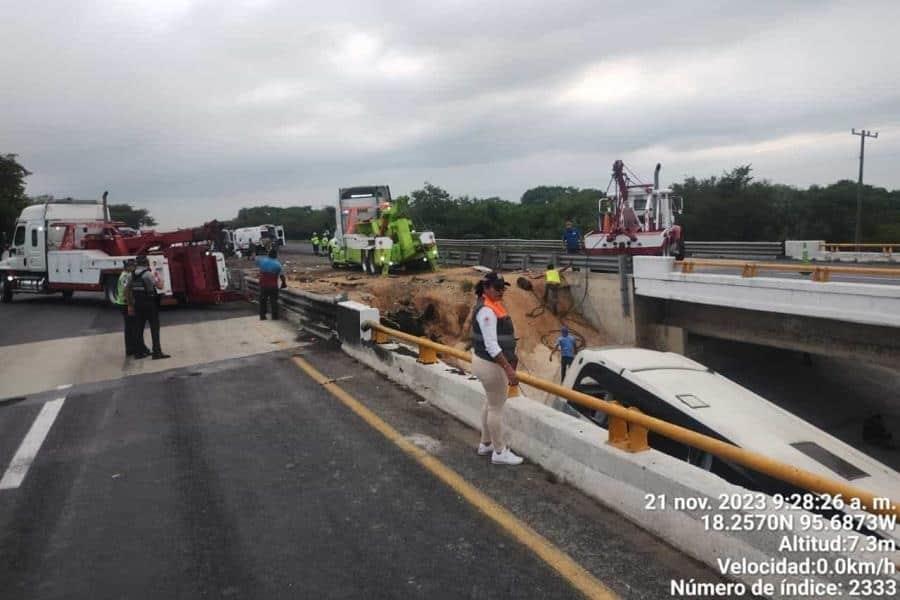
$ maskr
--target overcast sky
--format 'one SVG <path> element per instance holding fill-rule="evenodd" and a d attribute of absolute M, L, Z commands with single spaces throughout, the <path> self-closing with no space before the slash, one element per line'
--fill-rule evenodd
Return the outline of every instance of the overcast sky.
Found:
<path fill-rule="evenodd" d="M 339 186 L 387 183 L 398 196 L 431 181 L 456 195 L 497 196 L 516 201 L 526 189 L 543 184 L 607 187 L 612 160 L 620 157 L 636 172 L 650 177 L 656 161 L 663 162 L 663 182 L 717 174 L 738 164 L 752 163 L 756 177 L 803 186 L 857 177 L 859 138 L 850 135 L 852 126 L 881 131 L 866 147 L 866 182 L 900 189 L 900 1 L 704 1 L 654 2 L 444 0 L 418 1 L 120 0 L 0 2 L 0 9 L 0 153 L 16 153 L 31 172 L 27 193 L 90 198 L 110 189 L 111 200 L 146 208 L 166 227 L 232 217 L 240 207 L 264 204 L 320 206 L 333 203 Z"/>

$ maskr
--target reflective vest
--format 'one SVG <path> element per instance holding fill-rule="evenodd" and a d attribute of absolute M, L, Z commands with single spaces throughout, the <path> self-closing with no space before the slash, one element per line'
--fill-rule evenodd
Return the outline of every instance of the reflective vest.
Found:
<path fill-rule="evenodd" d="M 117 287 L 117 291 L 115 301 L 116 305 L 126 305 L 127 303 L 125 292 L 125 288 L 130 285 L 131 274 L 127 271 L 123 271 L 118 278 Z"/>
<path fill-rule="evenodd" d="M 561 276 L 559 270 L 555 269 L 548 269 L 545 274 L 546 278 L 546 283 L 551 284 L 561 284 Z"/>
<path fill-rule="evenodd" d="M 130 280 L 129 285 L 132 293 L 136 300 L 142 298 L 154 297 L 157 293 L 155 286 L 149 286 L 149 290 L 143 279 L 143 274 L 148 272 L 151 270 L 146 267 L 138 266 L 134 272 Z"/>
<path fill-rule="evenodd" d="M 473 353 L 484 360 L 493 361 L 485 346 L 484 339 L 477 318 L 478 312 L 484 307 L 490 308 L 495 314 L 497 318 L 497 333 L 498 343 L 506 359 L 511 362 L 516 359 L 516 341 L 513 323 L 504 306 L 485 297 L 479 297 L 474 308 L 471 321 L 472 327 Z"/>
<path fill-rule="evenodd" d="M 313 236 L 311 239 L 311 240 L 312 245 L 319 245 L 320 241 L 318 237 L 319 236 Z"/>

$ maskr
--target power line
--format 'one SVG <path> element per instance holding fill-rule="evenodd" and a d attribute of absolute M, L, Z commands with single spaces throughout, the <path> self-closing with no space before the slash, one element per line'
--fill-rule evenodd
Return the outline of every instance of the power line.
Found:
<path fill-rule="evenodd" d="M 864 150 L 866 137 L 871 137 L 877 140 L 878 132 L 873 132 L 862 129 L 859 132 L 853 127 L 851 134 L 860 136 L 859 173 L 857 191 L 857 208 L 855 234 L 855 242 L 858 252 L 861 238 L 861 197 L 863 182 Z"/>

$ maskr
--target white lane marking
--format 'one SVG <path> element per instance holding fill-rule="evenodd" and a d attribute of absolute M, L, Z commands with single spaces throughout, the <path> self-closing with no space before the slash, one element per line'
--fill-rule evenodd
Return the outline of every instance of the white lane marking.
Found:
<path fill-rule="evenodd" d="M 70 382 L 69 384 L 65 384 L 57 386 L 55 389 L 58 390 L 62 390 L 67 389 L 72 387 L 72 385 Z"/>
<path fill-rule="evenodd" d="M 23 481 L 40 448 L 62 407 L 66 398 L 60 398 L 45 403 L 19 447 L 3 477 L 0 481 L 0 490 L 18 488 Z"/>

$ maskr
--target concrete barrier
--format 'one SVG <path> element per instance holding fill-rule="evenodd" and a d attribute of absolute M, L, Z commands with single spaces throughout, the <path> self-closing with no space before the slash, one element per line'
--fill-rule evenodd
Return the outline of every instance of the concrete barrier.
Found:
<path fill-rule="evenodd" d="M 607 432 L 592 424 L 523 397 L 509 399 L 504 416 L 512 447 L 530 460 L 701 562 L 720 572 L 726 559 L 758 565 L 785 558 L 792 564 L 824 558 L 831 561 L 852 556 L 853 560 L 876 561 L 883 556 L 858 552 L 834 551 L 784 551 L 782 546 L 794 536 L 819 539 L 821 544 L 840 544 L 847 531 L 832 531 L 825 521 L 822 531 L 813 533 L 800 527 L 800 514 L 816 519 L 805 511 L 776 509 L 772 499 L 729 483 L 715 475 L 654 450 L 630 455 L 607 444 Z M 430 365 L 419 364 L 412 353 L 396 344 L 380 346 L 346 342 L 341 346 L 348 355 L 416 393 L 431 404 L 479 430 L 484 396 L 479 381 L 441 362 Z M 808 576 L 787 573 L 767 574 L 731 572 L 723 575 L 748 586 L 763 581 L 779 590 L 783 580 L 800 585 Z M 752 498 L 764 504 L 761 508 L 719 509 L 722 498 Z M 372 317 L 370 311 L 360 312 L 358 323 L 343 319 L 351 340 L 360 323 Z M 665 498 L 666 509 L 648 510 L 648 502 L 659 500 Z M 850 576 L 827 577 L 848 587 Z M 775 594 L 775 598 L 812 597 L 807 594 Z M 686 503 L 676 510 L 675 502 Z"/>
<path fill-rule="evenodd" d="M 900 262 L 900 255 L 892 252 L 885 252 L 880 249 L 874 249 L 870 248 L 859 252 L 849 248 L 844 250 L 834 251 L 829 250 L 827 243 L 823 240 L 785 240 L 785 257 L 797 260 L 807 260 L 815 262 L 879 263 L 895 263 Z"/>

